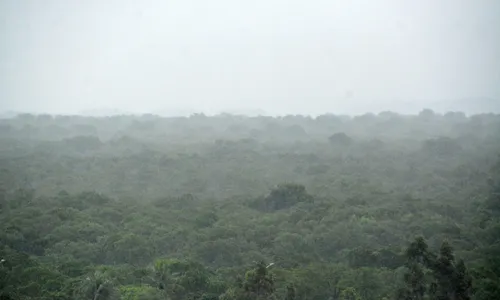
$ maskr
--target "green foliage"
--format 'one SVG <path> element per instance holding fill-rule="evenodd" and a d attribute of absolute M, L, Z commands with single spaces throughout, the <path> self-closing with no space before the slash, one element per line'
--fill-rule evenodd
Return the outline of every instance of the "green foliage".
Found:
<path fill-rule="evenodd" d="M 214 274 L 201 264 L 192 261 L 173 259 L 162 259 L 155 261 L 154 265 L 155 281 L 158 289 L 164 291 L 172 299 L 197 299 L 203 296 L 205 298 L 212 294 L 220 293 L 225 289 L 218 284 Z"/>
<path fill-rule="evenodd" d="M 340 295 L 340 300 L 361 300 L 361 298 L 358 294 L 356 290 L 353 288 L 347 288 L 343 290 Z"/>
<path fill-rule="evenodd" d="M 8 248 L 4 248 L 0 250 L 0 299 L 67 299 L 69 291 L 68 286 L 66 286 L 67 277 L 60 273 L 49 265 L 43 264 L 23 253 L 18 252 Z"/>
<path fill-rule="evenodd" d="M 287 300 L 295 300 L 296 298 L 296 291 L 294 286 L 292 285 L 288 285 L 286 288 L 286 294 L 284 299 Z"/>
<path fill-rule="evenodd" d="M 268 268 L 265 263 L 261 260 L 253 270 L 249 271 L 245 274 L 245 278 L 243 283 L 244 297 L 246 299 L 273 299 L 275 290 L 274 283 L 274 279 L 272 274 L 268 272 Z"/>
<path fill-rule="evenodd" d="M 119 299 L 119 292 L 116 288 L 116 283 L 114 283 L 112 278 L 109 277 L 105 272 L 96 271 L 95 272 L 86 276 L 82 277 L 76 286 L 73 293 L 73 298 L 82 300 L 86 299 L 101 300 L 108 300 Z"/>
<path fill-rule="evenodd" d="M 406 116 L 388 112 L 353 117 L 328 115 L 313 118 L 305 116 L 250 117 L 227 115 L 166 118 L 151 115 L 96 118 L 73 116 L 24 115 L 0 121 L 0 260 L 0 294 L 3 299 L 310 299 L 390 299 L 396 294 L 399 299 L 500 299 L 500 197 L 500 139 L 498 135 L 500 116 L 491 114 L 466 117 L 463 113 L 438 114 L 425 109 L 419 116 Z M 269 268 L 263 261 L 274 262 Z"/>
<path fill-rule="evenodd" d="M 120 291 L 121 299 L 124 300 L 161 300 L 165 299 L 164 295 L 157 289 L 153 287 L 149 286 L 137 286 L 131 285 L 133 286 L 121 286 Z"/>
<path fill-rule="evenodd" d="M 472 280 L 462 260 L 455 262 L 453 251 L 448 242 L 443 242 L 439 251 L 439 255 L 430 252 L 426 243 L 420 236 L 409 246 L 406 252 L 408 261 L 406 265 L 407 271 L 404 277 L 405 286 L 398 294 L 398 298 L 405 299 L 457 299 L 466 300 L 471 299 L 471 288 Z"/>
<path fill-rule="evenodd" d="M 270 194 L 262 199 L 257 199 L 253 204 L 252 202 L 252 207 L 265 211 L 273 211 L 285 209 L 302 202 L 309 202 L 313 200 L 312 196 L 307 193 L 305 187 L 299 184 L 287 183 L 289 184 L 280 184 L 275 188 L 271 190 Z"/>
<path fill-rule="evenodd" d="M 263 261 L 259 261 L 254 268 L 246 272 L 244 278 L 238 281 L 235 287 L 227 290 L 221 297 L 221 299 L 244 299 L 248 300 L 267 299 L 276 299 L 275 294 L 275 279 L 272 273 L 268 271 L 268 267 Z"/>

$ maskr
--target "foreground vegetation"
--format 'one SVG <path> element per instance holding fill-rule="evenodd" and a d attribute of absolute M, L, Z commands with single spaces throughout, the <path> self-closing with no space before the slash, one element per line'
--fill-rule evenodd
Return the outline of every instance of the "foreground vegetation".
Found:
<path fill-rule="evenodd" d="M 152 115 L 97 118 L 74 116 L 21 115 L 13 119 L 0 120 L 0 299 L 361 299 L 500 299 L 500 115 L 489 114 L 466 117 L 463 113 L 436 114 L 428 109 L 415 116 L 406 116 L 388 112 L 354 117 L 325 115 L 314 118 L 298 116 L 252 118 L 230 115 L 207 116 L 195 115 L 188 118 L 164 118 Z"/>

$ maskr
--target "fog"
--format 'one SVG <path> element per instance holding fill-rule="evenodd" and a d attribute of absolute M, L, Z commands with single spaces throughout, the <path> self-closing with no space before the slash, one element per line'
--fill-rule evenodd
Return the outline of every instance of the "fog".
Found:
<path fill-rule="evenodd" d="M 318 1 L 262 0 L 250 1 L 216 0 L 212 1 L 106 0 L 67 1 L 63 0 L 2 0 L 0 4 L 0 34 L 2 45 L 0 49 L 0 111 L 48 112 L 53 113 L 96 113 L 105 111 L 170 114 L 200 111 L 207 113 L 230 112 L 284 114 L 290 113 L 315 114 L 327 112 L 360 113 L 371 111 L 392 110 L 401 112 L 416 111 L 428 106 L 437 110 L 461 109 L 475 112 L 500 110 L 500 2 L 495 0 L 402 1 L 398 0 L 366 1 Z"/>

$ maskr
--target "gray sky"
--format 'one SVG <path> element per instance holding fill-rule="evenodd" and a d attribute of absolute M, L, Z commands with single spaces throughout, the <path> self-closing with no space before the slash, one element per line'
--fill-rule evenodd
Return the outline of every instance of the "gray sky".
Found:
<path fill-rule="evenodd" d="M 196 0 L 0 0 L 0 110 L 44 111 L 55 113 L 69 113 L 98 108 L 113 108 L 137 112 L 195 109 L 211 112 L 223 109 L 261 109 L 274 113 L 309 113 L 345 111 L 365 111 L 404 106 L 405 101 L 416 101 L 423 106 L 433 101 L 469 97 L 489 97 L 500 101 L 500 1 L 496 0 L 346 0 L 342 1 L 326 0 L 297 1 L 289 0 Z"/>

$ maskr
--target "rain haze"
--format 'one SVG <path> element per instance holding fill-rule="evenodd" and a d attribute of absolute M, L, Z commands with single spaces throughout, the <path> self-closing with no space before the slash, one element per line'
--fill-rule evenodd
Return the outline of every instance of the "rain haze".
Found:
<path fill-rule="evenodd" d="M 368 1 L 243 1 L 221 0 L 213 1 L 107 0 L 68 1 L 60 0 L 34 1 L 3 0 L 0 4 L 0 35 L 2 43 L 0 51 L 0 111 L 67 113 L 114 111 L 139 113 L 180 114 L 184 112 L 201 111 L 209 114 L 223 111 L 243 113 L 262 112 L 273 114 L 363 113 L 369 111 L 395 110 L 399 112 L 418 111 L 427 106 L 436 110 L 459 109 L 476 112 L 500 110 L 500 2 L 495 0 L 465 1 L 400 1 L 394 0 Z"/>
<path fill-rule="evenodd" d="M 24 299 L 93 300 L 408 300 L 500 300 L 500 19 L 500 0 L 208 0 L 0 0 L 0 263 L 0 300 Z"/>

